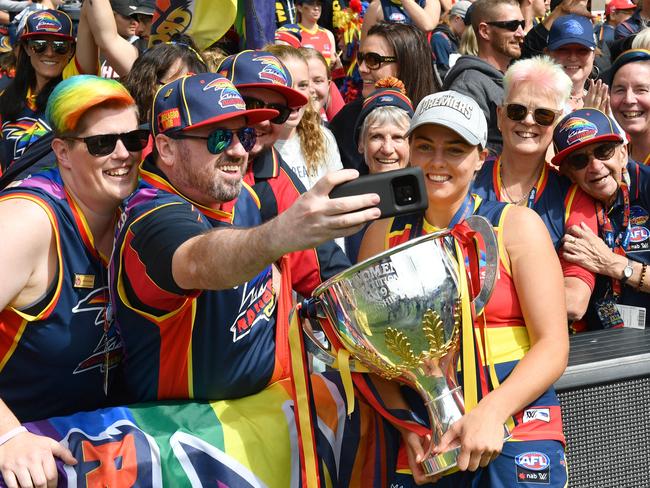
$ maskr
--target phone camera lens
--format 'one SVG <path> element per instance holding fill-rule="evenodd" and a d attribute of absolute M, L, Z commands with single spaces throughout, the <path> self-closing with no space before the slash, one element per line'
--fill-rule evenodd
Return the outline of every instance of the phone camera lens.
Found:
<path fill-rule="evenodd" d="M 404 206 L 413 204 L 417 202 L 419 197 L 418 193 L 417 180 L 409 175 L 404 177 L 396 178 L 393 182 L 393 190 L 395 199 L 395 203 L 399 206 Z"/>

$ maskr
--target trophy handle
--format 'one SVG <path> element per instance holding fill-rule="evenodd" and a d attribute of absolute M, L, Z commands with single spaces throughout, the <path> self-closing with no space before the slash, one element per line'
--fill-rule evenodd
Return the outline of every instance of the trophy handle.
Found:
<path fill-rule="evenodd" d="M 317 319 L 327 319 L 320 307 L 317 299 L 311 298 L 303 301 L 300 311 L 300 316 L 302 319 L 302 327 L 304 332 L 305 346 L 307 351 L 327 366 L 331 368 L 337 369 L 338 363 L 336 355 L 330 350 L 326 348 L 316 336 L 312 324 Z M 356 360 L 351 358 L 349 364 L 350 372 L 368 372 L 368 369 Z"/>
<path fill-rule="evenodd" d="M 485 271 L 483 284 L 479 293 L 473 300 L 474 307 L 477 315 L 481 313 L 492 294 L 496 281 L 498 269 L 499 259 L 498 247 L 496 235 L 492 226 L 488 220 L 481 216 L 473 215 L 465 219 L 470 228 L 482 236 L 485 247 Z"/>

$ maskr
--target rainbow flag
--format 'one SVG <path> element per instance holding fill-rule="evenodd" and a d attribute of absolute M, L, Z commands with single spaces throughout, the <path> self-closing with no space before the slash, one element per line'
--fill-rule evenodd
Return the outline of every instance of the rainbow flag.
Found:
<path fill-rule="evenodd" d="M 221 38 L 232 26 L 237 14 L 237 0 L 220 0 L 216 2 L 212 0 L 156 0 L 156 9 L 154 14 L 149 44 L 152 45 L 159 42 L 169 42 L 174 34 L 183 33 L 192 36 L 200 50 L 205 49 Z"/>
<path fill-rule="evenodd" d="M 258 394 L 239 399 L 215 402 L 163 402 L 110 408 L 24 424 L 31 432 L 52 437 L 70 449 L 79 463 L 69 467 L 58 461 L 59 486 L 82 487 L 208 486 L 222 488 L 269 487 L 300 487 L 299 449 L 289 380 L 285 380 L 274 384 Z M 354 486 L 375 487 L 386 486 L 389 474 L 394 471 L 398 434 L 363 400 L 357 398 L 355 411 L 348 417 L 343 387 L 337 373 L 312 376 L 317 423 L 315 430 L 317 449 L 325 486 Z"/>

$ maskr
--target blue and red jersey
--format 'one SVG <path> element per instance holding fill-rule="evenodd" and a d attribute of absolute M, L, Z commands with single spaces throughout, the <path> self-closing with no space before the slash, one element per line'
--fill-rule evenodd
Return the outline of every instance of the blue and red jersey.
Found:
<path fill-rule="evenodd" d="M 481 201 L 480 197 L 474 197 L 474 214 L 482 216 L 490 221 L 497 236 L 499 251 L 499 264 L 498 279 L 492 294 L 483 312 L 474 322 L 474 342 L 468 344 L 465 337 L 461 337 L 461 348 L 473 348 L 473 364 L 463 364 L 464 353 L 460 355 L 461 361 L 458 377 L 466 398 L 474 398 L 478 401 L 501 384 L 509 375 L 530 348 L 530 341 L 511 272 L 509 260 L 505 254 L 502 229 L 509 205 L 501 202 Z M 512 435 L 512 440 L 555 440 L 565 443 L 562 430 L 561 411 L 558 399 L 552 385 L 539 397 L 509 419 L 506 423 Z M 421 213 L 394 218 L 386 234 L 387 247 L 391 248 L 409 240 L 438 230 L 428 223 Z"/>
<path fill-rule="evenodd" d="M 584 192 L 567 178 L 561 175 L 549 165 L 545 165 L 528 198 L 527 206 L 535 211 L 542 219 L 549 232 L 553 245 L 559 250 L 562 238 L 569 227 L 585 223 L 596 235 L 597 231 L 597 222 L 595 206 L 592 198 Z M 500 162 L 500 158 L 487 160 L 476 176 L 471 191 L 483 199 L 490 201 L 504 201 L 502 190 Z M 595 275 L 578 265 L 566 262 L 560 254 L 560 259 L 564 277 L 576 277 L 585 282 L 593 291 L 595 280 Z"/>
<path fill-rule="evenodd" d="M 134 194 L 125 201 L 123 217 L 118 227 L 114 251 L 110 266 L 111 294 L 116 320 L 125 348 L 125 374 L 128 391 L 135 400 L 145 400 L 190 398 L 215 400 L 240 397 L 256 393 L 284 374 L 287 344 L 284 324 L 276 325 L 278 293 L 273 287 L 272 267 L 268 266 L 253 279 L 235 288 L 217 291 L 207 290 L 184 290 L 175 284 L 171 271 L 171 263 L 174 252 L 186 240 L 215 228 L 232 226 L 249 227 L 261 223 L 259 201 L 254 192 L 245 184 L 236 205 L 229 210 L 207 208 L 190 201 L 176 190 L 150 160 L 145 160 L 141 169 L 141 181 Z M 223 256 L 224 265 L 236 266 L 237 256 Z"/>
<path fill-rule="evenodd" d="M 107 314 L 108 290 L 106 275 L 106 259 L 94 248 L 93 239 L 81 210 L 64 186 L 58 169 L 51 169 L 37 174 L 2 192 L 0 202 L 12 199 L 26 199 L 40 206 L 50 219 L 56 245 L 57 259 L 54 279 L 47 293 L 34 304 L 24 309 L 6 308 L 0 314 L 0 396 L 21 421 L 64 415 L 83 410 L 92 410 L 109 404 L 104 392 L 105 368 L 113 368 L 121 361 L 121 344 L 110 325 L 110 314 Z"/>

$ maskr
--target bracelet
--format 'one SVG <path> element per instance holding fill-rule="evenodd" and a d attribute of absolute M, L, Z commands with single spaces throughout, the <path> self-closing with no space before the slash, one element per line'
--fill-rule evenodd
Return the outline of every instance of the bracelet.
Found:
<path fill-rule="evenodd" d="M 28 432 L 26 428 L 24 426 L 20 426 L 12 429 L 7 432 L 1 436 L 0 437 L 0 446 L 4 445 L 6 443 L 10 440 L 22 433 L 27 432 Z"/>
<path fill-rule="evenodd" d="M 644 284 L 645 274 L 646 274 L 647 264 L 643 262 L 639 283 L 637 287 L 637 290 L 641 290 Z"/>

